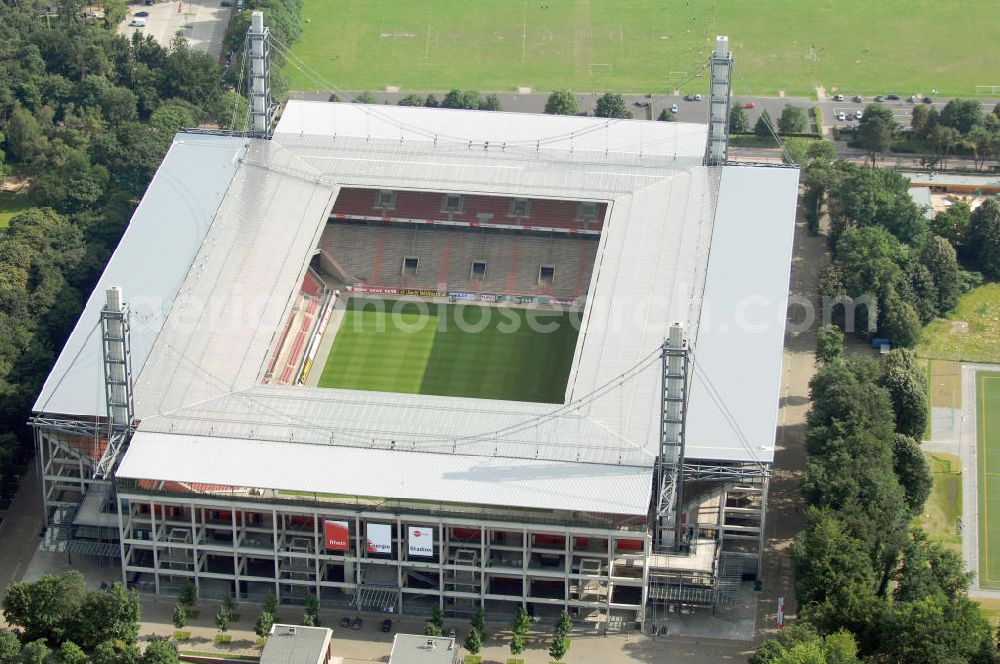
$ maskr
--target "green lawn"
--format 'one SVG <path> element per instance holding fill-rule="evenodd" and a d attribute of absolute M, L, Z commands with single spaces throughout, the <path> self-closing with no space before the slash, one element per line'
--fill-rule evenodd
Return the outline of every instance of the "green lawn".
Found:
<path fill-rule="evenodd" d="M 319 386 L 354 389 L 557 403 L 562 403 L 578 331 L 569 314 L 465 305 L 429 305 L 422 314 L 413 303 L 386 301 L 381 311 L 375 311 L 371 301 L 352 298 L 319 381 Z M 553 324 L 556 329 L 549 333 L 534 330 Z M 529 325 L 525 314 L 532 316 L 535 324 Z"/>
<path fill-rule="evenodd" d="M 930 540 L 943 542 L 946 547 L 960 553 L 961 538 L 958 531 L 958 520 L 962 514 L 962 479 L 960 462 L 958 456 L 942 453 L 927 454 L 927 460 L 931 470 L 933 479 L 933 488 L 919 521 Z"/>
<path fill-rule="evenodd" d="M 978 372 L 976 377 L 977 387 L 977 445 L 979 457 L 979 517 L 980 585 L 986 587 L 1000 587 L 1000 514 L 1000 372 Z"/>
<path fill-rule="evenodd" d="M 729 34 L 738 69 L 733 85 L 735 94 L 812 95 L 816 85 L 852 94 L 931 93 L 972 96 L 976 85 L 1000 85 L 994 62 L 1000 61 L 1000 43 L 986 26 L 997 24 L 995 0 L 964 0 L 960 4 L 927 0 L 782 0 L 693 2 L 689 0 L 476 0 L 420 0 L 304 0 L 302 37 L 292 48 L 319 77 L 348 90 L 381 90 L 385 86 L 401 86 L 403 90 L 447 90 L 454 87 L 509 92 L 522 85 L 545 91 L 565 87 L 578 91 L 662 93 L 696 72 L 712 50 L 716 34 Z M 289 66 L 292 90 L 329 88 Z M 706 92 L 706 78 L 687 84 L 686 90 Z"/>
<path fill-rule="evenodd" d="M 0 192 L 0 229 L 4 229 L 8 226 L 11 219 L 18 214 L 32 207 L 34 204 L 32 197 L 28 194 L 18 194 L 10 192 Z"/>
<path fill-rule="evenodd" d="M 1000 283 L 991 283 L 973 290 L 961 298 L 955 310 L 947 318 L 934 320 L 924 330 L 916 351 L 921 356 L 955 361 L 960 356 L 963 361 L 994 363 L 1000 361 Z M 968 330 L 955 323 L 968 323 Z"/>

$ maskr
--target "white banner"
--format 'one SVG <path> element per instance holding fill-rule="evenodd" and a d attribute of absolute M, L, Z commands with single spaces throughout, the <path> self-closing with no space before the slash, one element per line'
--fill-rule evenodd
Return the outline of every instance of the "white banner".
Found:
<path fill-rule="evenodd" d="M 385 524 L 368 523 L 366 528 L 367 544 L 367 549 L 368 553 L 392 553 L 392 529 L 391 525 Z"/>
<path fill-rule="evenodd" d="M 417 556 L 432 557 L 434 552 L 434 548 L 433 529 L 429 527 L 408 526 L 408 552 L 410 556 Z"/>

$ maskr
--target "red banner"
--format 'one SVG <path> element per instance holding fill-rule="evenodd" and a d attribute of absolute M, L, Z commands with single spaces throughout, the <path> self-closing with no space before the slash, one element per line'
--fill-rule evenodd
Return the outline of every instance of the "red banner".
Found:
<path fill-rule="evenodd" d="M 342 521 L 324 521 L 325 543 L 326 550 L 346 551 L 349 550 L 349 529 L 348 522 Z"/>

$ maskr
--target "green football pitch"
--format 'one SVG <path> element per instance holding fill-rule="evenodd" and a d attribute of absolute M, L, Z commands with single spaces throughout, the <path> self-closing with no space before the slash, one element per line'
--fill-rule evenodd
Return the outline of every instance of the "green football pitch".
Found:
<path fill-rule="evenodd" d="M 375 310 L 376 301 L 351 298 L 319 382 L 321 387 L 556 403 L 562 403 L 578 332 L 572 313 L 485 307 L 476 305 L 427 304 L 422 310 L 415 304 L 386 300 Z"/>
<path fill-rule="evenodd" d="M 1000 588 L 1000 372 L 978 372 L 976 377 L 977 389 L 977 432 L 979 456 L 979 530 L 980 586 Z"/>
<path fill-rule="evenodd" d="M 716 34 L 729 34 L 737 65 L 733 93 L 740 95 L 813 95 L 817 85 L 851 94 L 921 93 L 948 96 L 974 96 L 977 86 L 999 84 L 1000 41 L 988 26 L 997 24 L 997 0 L 963 0 L 959 3 L 934 0 L 671 0 L 419 0 L 303 0 L 303 33 L 292 49 L 314 73 L 288 67 L 292 90 L 329 90 L 331 83 L 345 90 L 378 90 L 397 85 L 404 91 L 447 90 L 453 88 L 511 92 L 524 85 L 542 91 L 565 87 L 578 92 L 605 91 L 663 94 L 690 78 L 683 92 L 707 92 L 706 78 L 692 78 L 711 52 Z"/>

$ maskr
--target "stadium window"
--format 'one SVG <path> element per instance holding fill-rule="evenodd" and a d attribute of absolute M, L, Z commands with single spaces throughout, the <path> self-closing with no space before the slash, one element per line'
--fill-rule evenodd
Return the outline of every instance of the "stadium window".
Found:
<path fill-rule="evenodd" d="M 594 202 L 578 202 L 577 218 L 582 221 L 594 221 L 597 217 L 597 204 Z"/>
<path fill-rule="evenodd" d="M 459 194 L 445 194 L 443 199 L 442 210 L 444 212 L 462 212 L 463 197 Z"/>
<path fill-rule="evenodd" d="M 391 209 L 395 208 L 396 200 L 396 192 L 392 190 L 377 190 L 376 197 L 375 207 L 383 209 Z"/>
<path fill-rule="evenodd" d="M 529 199 L 523 198 L 512 198 L 510 206 L 510 217 L 528 217 L 530 212 L 530 203 Z"/>
<path fill-rule="evenodd" d="M 487 262 L 485 261 L 473 261 L 471 272 L 471 279 L 480 281 L 485 279 Z"/>
<path fill-rule="evenodd" d="M 403 276 L 417 276 L 417 271 L 419 259 L 415 257 L 404 257 L 403 262 L 403 271 L 402 269 Z"/>
<path fill-rule="evenodd" d="M 552 285 L 554 277 L 554 266 L 543 266 L 540 267 L 538 282 L 538 286 L 548 286 Z"/>

